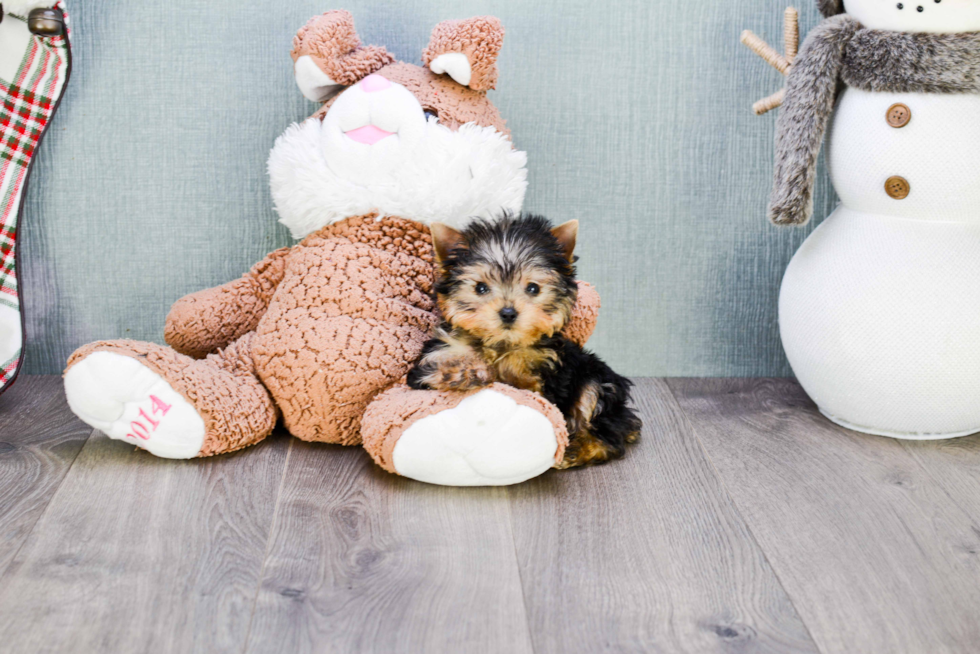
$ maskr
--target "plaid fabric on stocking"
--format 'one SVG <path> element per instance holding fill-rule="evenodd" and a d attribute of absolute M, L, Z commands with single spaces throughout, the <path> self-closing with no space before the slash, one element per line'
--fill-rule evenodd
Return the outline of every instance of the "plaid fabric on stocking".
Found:
<path fill-rule="evenodd" d="M 37 6 L 47 3 L 7 1 L 7 13 L 0 22 L 0 393 L 16 378 L 23 358 L 23 322 L 17 276 L 17 241 L 18 221 L 33 156 L 57 107 L 70 73 L 71 56 L 68 30 L 62 36 L 42 37 L 31 34 L 26 25 L 27 11 L 17 14 L 19 6 Z M 66 28 L 68 17 L 63 1 L 54 6 L 64 11 Z"/>

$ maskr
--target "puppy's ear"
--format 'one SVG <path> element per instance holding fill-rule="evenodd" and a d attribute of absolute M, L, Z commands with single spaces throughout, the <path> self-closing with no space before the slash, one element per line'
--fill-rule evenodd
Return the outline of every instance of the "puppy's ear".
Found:
<path fill-rule="evenodd" d="M 449 20 L 438 24 L 433 30 L 429 44 L 423 52 L 422 62 L 436 74 L 448 74 L 458 83 L 477 91 L 484 91 L 495 88 L 498 74 L 496 61 L 503 42 L 504 30 L 499 20 L 491 16 L 481 16 L 463 20 Z"/>
<path fill-rule="evenodd" d="M 458 231 L 442 223 L 433 223 L 430 227 L 435 253 L 436 261 L 441 262 L 448 258 L 454 250 L 465 247 L 466 243 L 464 236 Z"/>
<path fill-rule="evenodd" d="M 563 251 L 565 256 L 569 261 L 573 261 L 573 255 L 576 244 L 579 224 L 577 220 L 571 220 L 552 229 L 551 233 L 558 241 Z"/>

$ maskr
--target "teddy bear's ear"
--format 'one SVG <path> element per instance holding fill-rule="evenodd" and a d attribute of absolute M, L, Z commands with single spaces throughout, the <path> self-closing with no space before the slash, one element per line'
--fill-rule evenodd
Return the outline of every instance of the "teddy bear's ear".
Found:
<path fill-rule="evenodd" d="M 354 28 L 353 16 L 347 11 L 335 10 L 313 18 L 299 30 L 294 38 L 291 54 L 297 83 L 304 96 L 315 102 L 323 102 L 341 87 L 353 85 L 363 78 L 394 62 L 395 58 L 380 46 L 363 46 Z"/>
<path fill-rule="evenodd" d="M 817 0 L 820 12 L 826 17 L 830 17 L 844 12 L 843 4 L 843 0 Z"/>
<path fill-rule="evenodd" d="M 483 91 L 495 88 L 498 75 L 496 60 L 503 42 L 504 30 L 499 20 L 491 15 L 463 20 L 451 20 L 440 23 L 433 29 L 429 44 L 423 52 L 422 61 L 436 74 L 448 74 L 457 82 L 474 90 Z"/>

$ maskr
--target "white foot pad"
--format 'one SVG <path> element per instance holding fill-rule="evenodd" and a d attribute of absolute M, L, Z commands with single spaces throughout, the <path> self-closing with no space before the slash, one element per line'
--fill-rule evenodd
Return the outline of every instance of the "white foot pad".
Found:
<path fill-rule="evenodd" d="M 463 400 L 458 406 L 419 420 L 406 430 L 396 444 L 393 453 L 393 465 L 401 475 L 428 483 L 451 486 L 499 486 L 519 483 L 542 474 L 554 465 L 558 443 L 551 422 L 539 412 L 495 391 L 485 390 Z"/>
<path fill-rule="evenodd" d="M 131 357 L 106 351 L 100 351 L 92 354 L 70 368 L 65 376 L 65 388 L 70 408 L 80 419 L 114 439 L 122 440 L 142 448 L 159 457 L 175 459 L 192 458 L 200 452 L 205 436 L 204 422 L 195 409 L 160 376 Z"/>

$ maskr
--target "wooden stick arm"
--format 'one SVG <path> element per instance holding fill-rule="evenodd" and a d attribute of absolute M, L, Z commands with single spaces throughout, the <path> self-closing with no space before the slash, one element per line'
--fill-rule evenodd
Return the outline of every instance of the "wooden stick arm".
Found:
<path fill-rule="evenodd" d="M 788 7 L 784 13 L 784 51 L 786 59 L 791 65 L 797 57 L 800 38 L 799 21 L 799 15 L 797 10 L 793 7 Z"/>
<path fill-rule="evenodd" d="M 763 40 L 750 30 L 745 30 L 741 36 L 741 42 L 748 47 L 770 65 L 784 75 L 787 75 L 791 65 L 789 61 L 782 55 L 777 52 Z"/>
<path fill-rule="evenodd" d="M 783 75 L 788 76 L 798 52 L 800 39 L 799 26 L 799 13 L 794 7 L 788 7 L 784 13 L 784 54 L 779 53 L 761 38 L 749 30 L 743 31 L 740 41 Z M 785 88 L 776 93 L 755 103 L 752 110 L 758 115 L 762 115 L 782 105 L 785 97 Z"/>
<path fill-rule="evenodd" d="M 772 110 L 782 106 L 785 96 L 785 89 L 781 89 L 781 90 L 772 95 L 757 102 L 753 105 L 753 110 L 756 115 L 760 116 Z"/>

